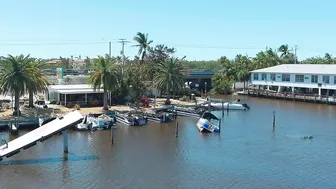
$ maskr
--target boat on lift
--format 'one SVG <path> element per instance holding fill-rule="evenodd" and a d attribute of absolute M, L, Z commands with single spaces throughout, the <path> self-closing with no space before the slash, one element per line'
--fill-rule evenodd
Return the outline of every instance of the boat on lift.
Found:
<path fill-rule="evenodd" d="M 147 118 L 149 121 L 165 123 L 165 122 L 169 122 L 173 120 L 173 114 L 170 110 L 170 113 L 167 108 L 153 108 L 155 109 L 146 110 L 144 113 Z"/>
<path fill-rule="evenodd" d="M 208 111 L 207 111 L 203 113 L 196 124 L 197 127 L 200 132 L 220 132 L 220 124 L 219 120 L 215 115 Z"/>
<path fill-rule="evenodd" d="M 116 118 L 117 122 L 130 126 L 139 126 L 146 125 L 147 123 L 147 116 L 145 116 L 143 112 L 133 109 L 133 110 L 116 111 Z"/>

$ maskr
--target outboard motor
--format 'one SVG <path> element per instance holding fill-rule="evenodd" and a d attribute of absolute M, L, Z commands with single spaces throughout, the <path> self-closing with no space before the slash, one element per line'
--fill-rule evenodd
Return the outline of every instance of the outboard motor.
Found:
<path fill-rule="evenodd" d="M 245 109 L 249 110 L 251 108 L 245 103 L 243 103 L 242 106 L 246 108 Z"/>
<path fill-rule="evenodd" d="M 139 117 L 137 115 L 133 120 L 135 126 L 139 126 L 140 125 L 139 121 Z"/>

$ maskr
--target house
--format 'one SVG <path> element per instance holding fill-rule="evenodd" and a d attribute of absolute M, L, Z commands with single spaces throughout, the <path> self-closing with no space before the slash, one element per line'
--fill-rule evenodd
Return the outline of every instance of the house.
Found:
<path fill-rule="evenodd" d="M 335 94 L 336 88 L 336 64 L 283 64 L 275 66 L 256 70 L 251 72 L 251 84 L 255 86 L 260 86 L 273 87 L 277 88 L 278 93 L 288 89 L 292 92 L 300 91 L 302 93 L 312 93 L 320 95 L 326 95 L 330 96 Z"/>

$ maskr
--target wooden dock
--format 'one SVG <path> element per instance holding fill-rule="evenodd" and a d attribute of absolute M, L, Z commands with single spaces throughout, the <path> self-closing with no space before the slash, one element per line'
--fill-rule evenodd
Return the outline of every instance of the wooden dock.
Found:
<path fill-rule="evenodd" d="M 335 95 L 331 96 L 324 95 L 322 96 L 317 95 L 313 94 L 290 93 L 285 93 L 271 92 L 266 90 L 262 90 L 258 91 L 256 88 L 255 90 L 251 90 L 243 92 L 239 92 L 236 94 L 241 95 L 245 95 L 253 97 L 265 98 L 282 100 L 293 101 L 305 102 L 312 103 L 325 104 L 332 105 L 336 105 L 336 99 Z"/>

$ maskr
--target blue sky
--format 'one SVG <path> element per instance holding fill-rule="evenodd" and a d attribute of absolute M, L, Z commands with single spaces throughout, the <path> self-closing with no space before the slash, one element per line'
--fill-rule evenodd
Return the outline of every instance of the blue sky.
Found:
<path fill-rule="evenodd" d="M 223 0 L 172 0 L 168 1 L 158 0 L 36 0 L 1 0 L 0 21 L 1 25 L 0 34 L 0 55 L 28 53 L 36 57 L 48 58 L 63 56 L 92 56 L 103 55 L 108 52 L 108 41 L 112 41 L 112 55 L 119 55 L 121 46 L 116 39 L 125 38 L 133 43 L 133 36 L 138 32 L 148 33 L 150 39 L 154 40 L 154 44 L 163 43 L 169 46 L 176 47 L 177 51 L 176 55 L 181 57 L 186 55 L 189 60 L 204 60 L 217 59 L 221 56 L 232 58 L 237 54 L 247 54 L 252 57 L 261 50 L 265 50 L 266 46 L 276 48 L 283 44 L 288 44 L 291 48 L 295 45 L 299 46 L 298 55 L 299 59 L 314 56 L 323 56 L 326 52 L 336 55 L 336 38 L 335 34 L 336 26 L 336 15 L 333 9 L 336 5 L 332 0 L 321 0 L 317 1 L 307 0 L 284 0 L 280 1 L 258 0 L 237 0 L 233 1 Z M 132 58 L 137 52 L 130 42 L 126 47 L 125 53 Z"/>

